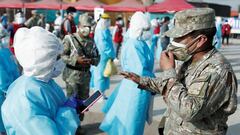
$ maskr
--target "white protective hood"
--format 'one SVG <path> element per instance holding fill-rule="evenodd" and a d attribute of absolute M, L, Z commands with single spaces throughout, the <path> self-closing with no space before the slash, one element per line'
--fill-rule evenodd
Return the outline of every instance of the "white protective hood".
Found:
<path fill-rule="evenodd" d="M 104 30 L 109 28 L 110 26 L 110 22 L 111 24 L 110 19 L 105 19 L 101 18 L 97 23 L 96 28 L 94 29 L 99 30 Z"/>
<path fill-rule="evenodd" d="M 129 37 L 132 38 L 136 39 L 140 37 L 142 35 L 143 29 L 149 29 L 151 25 L 150 22 L 149 18 L 143 13 L 141 12 L 136 12 L 136 14 L 135 12 L 131 18 L 129 32 Z"/>
<path fill-rule="evenodd" d="M 40 27 L 36 26 L 37 27 L 32 27 L 31 29 L 25 28 L 20 28 L 16 33 L 14 39 L 14 45 L 16 57 L 20 64 L 23 68 L 23 71 L 24 75 L 29 76 L 33 76 L 40 80 L 48 82 L 52 77 L 52 73 L 54 68 L 57 61 L 57 56 L 61 54 L 63 50 L 63 46 L 59 39 L 53 34 L 47 31 Z"/>

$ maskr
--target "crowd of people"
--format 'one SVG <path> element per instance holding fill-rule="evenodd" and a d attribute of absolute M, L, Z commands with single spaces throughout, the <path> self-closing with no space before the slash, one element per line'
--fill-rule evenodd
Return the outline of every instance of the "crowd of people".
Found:
<path fill-rule="evenodd" d="M 115 26 L 111 28 L 111 18 L 109 14 L 102 13 L 96 23 L 88 13 L 80 14 L 77 27 L 73 20 L 76 11 L 75 7 L 69 7 L 66 12 L 66 17 L 62 18 L 60 12 L 56 13 L 56 18 L 53 32 L 49 32 L 43 15 L 39 15 L 33 10 L 31 18 L 26 21 L 22 12 L 18 12 L 15 16 L 15 21 L 8 25 L 4 24 L 2 18 L 0 28 L 0 94 L 1 115 L 0 124 L 0 134 L 17 135 L 83 135 L 86 131 L 81 127 L 81 123 L 84 119 L 83 102 L 89 97 L 90 89 L 102 92 L 105 103 L 102 110 L 105 116 L 99 128 L 109 135 L 143 135 L 145 122 L 152 123 L 152 117 L 151 113 L 154 95 L 161 94 L 167 106 L 167 110 L 159 126 L 159 134 L 173 135 L 186 134 L 192 135 L 199 134 L 214 134 L 225 135 L 227 131 L 227 117 L 235 112 L 237 105 L 237 80 L 229 62 L 214 46 L 216 32 L 218 28 L 216 27 L 214 10 L 209 8 L 198 8 L 180 11 L 174 15 L 174 27 L 169 29 L 170 18 L 166 16 L 162 21 L 157 18 L 150 21 L 149 17 L 142 12 L 135 12 L 129 20 L 125 34 L 123 16 L 117 16 Z M 104 92 L 110 87 L 110 77 L 103 74 L 108 61 L 121 62 L 121 75 L 125 77 L 117 86 L 108 98 Z M 53 79 L 61 75 L 66 84 L 66 93 Z M 153 70 L 155 58 L 159 61 L 162 72 L 156 77 Z M 176 69 L 175 61 L 183 61 Z M 230 29 L 227 25 L 223 29 Z"/>

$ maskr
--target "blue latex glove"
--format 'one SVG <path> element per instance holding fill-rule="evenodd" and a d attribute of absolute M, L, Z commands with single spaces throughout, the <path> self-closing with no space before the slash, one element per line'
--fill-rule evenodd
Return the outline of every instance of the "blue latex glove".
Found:
<path fill-rule="evenodd" d="M 76 109 L 80 107 L 81 106 L 83 106 L 84 100 L 77 99 L 75 96 L 73 96 L 69 97 L 69 98 L 64 104 L 64 106 L 71 107 Z"/>

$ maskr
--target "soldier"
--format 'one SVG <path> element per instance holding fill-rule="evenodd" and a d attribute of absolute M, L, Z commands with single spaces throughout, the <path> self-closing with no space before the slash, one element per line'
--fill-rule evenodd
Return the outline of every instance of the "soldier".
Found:
<path fill-rule="evenodd" d="M 164 122 L 164 134 L 169 135 L 204 135 L 208 134 L 215 135 L 225 135 L 227 131 L 227 118 L 236 111 L 237 105 L 237 80 L 230 64 L 226 58 L 219 52 L 215 48 L 212 44 L 213 38 L 216 32 L 215 23 L 215 17 L 214 10 L 209 8 L 197 8 L 178 12 L 175 16 L 175 27 L 164 34 L 169 37 L 173 38 L 173 42 L 169 45 L 168 49 L 161 54 L 161 58 L 160 65 L 163 71 L 162 76 L 155 79 L 144 77 L 140 77 L 133 73 L 124 72 L 122 73 L 125 77 L 130 79 L 137 83 L 141 88 L 148 89 L 148 91 L 159 93 L 163 96 L 164 100 L 167 105 L 167 110 L 161 122 Z M 177 71 L 175 68 L 175 64 L 174 60 L 180 60 L 184 62 Z"/>
<path fill-rule="evenodd" d="M 40 14 L 39 17 L 40 17 L 38 21 L 38 26 L 39 26 L 45 29 L 46 25 L 45 15 L 44 14 Z"/>
<path fill-rule="evenodd" d="M 31 13 L 32 13 L 32 17 L 27 20 L 24 25 L 29 28 L 33 27 L 34 26 L 38 26 L 39 16 L 36 10 L 32 10 Z"/>
<path fill-rule="evenodd" d="M 64 47 L 64 51 L 62 55 L 62 57 L 66 64 L 66 67 L 63 73 L 63 80 L 66 82 L 67 96 L 72 96 L 77 99 L 80 100 L 84 100 L 88 98 L 89 96 L 89 86 L 91 74 L 90 73 L 90 66 L 93 65 L 97 66 L 99 62 L 100 58 L 98 51 L 94 42 L 92 38 L 89 37 L 89 32 L 90 34 L 92 24 L 92 20 L 90 16 L 87 15 L 89 14 L 84 14 L 79 17 L 79 32 L 75 33 L 71 35 L 66 35 L 63 41 Z M 80 117 L 82 121 L 83 119 L 83 115 L 81 113 Z"/>

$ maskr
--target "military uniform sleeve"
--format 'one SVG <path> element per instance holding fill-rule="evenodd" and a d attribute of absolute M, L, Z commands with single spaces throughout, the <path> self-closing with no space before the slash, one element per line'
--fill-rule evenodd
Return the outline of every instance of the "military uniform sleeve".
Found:
<path fill-rule="evenodd" d="M 148 91 L 155 93 L 163 94 L 162 93 L 163 91 L 168 82 L 169 79 L 172 78 L 176 78 L 176 73 L 175 69 L 171 69 L 163 71 L 161 75 L 159 76 L 161 77 L 154 78 L 144 77 L 140 79 L 140 82 L 139 87 L 141 87 L 147 90 Z"/>
<path fill-rule="evenodd" d="M 29 18 L 24 24 L 26 27 L 31 28 L 33 24 L 33 18 Z"/>
<path fill-rule="evenodd" d="M 168 93 L 165 100 L 169 108 L 180 116 L 183 120 L 188 121 L 193 121 L 198 120 L 210 115 L 215 112 L 221 107 L 227 103 L 230 109 L 226 109 L 231 115 L 236 109 L 236 103 L 237 105 L 235 94 L 236 96 L 236 88 L 237 90 L 235 74 L 225 69 L 207 68 L 201 74 L 200 76 L 192 80 L 192 82 L 187 89 L 183 84 L 178 81 L 174 81 L 172 86 L 167 88 Z M 232 97 L 232 101 L 228 100 Z"/>
<path fill-rule="evenodd" d="M 72 56 L 71 44 L 68 38 L 69 38 L 67 34 L 63 40 L 64 50 L 62 56 L 63 61 L 67 64 L 70 65 L 75 66 L 77 63 L 77 58 L 78 58 L 77 54 L 73 54 Z"/>

